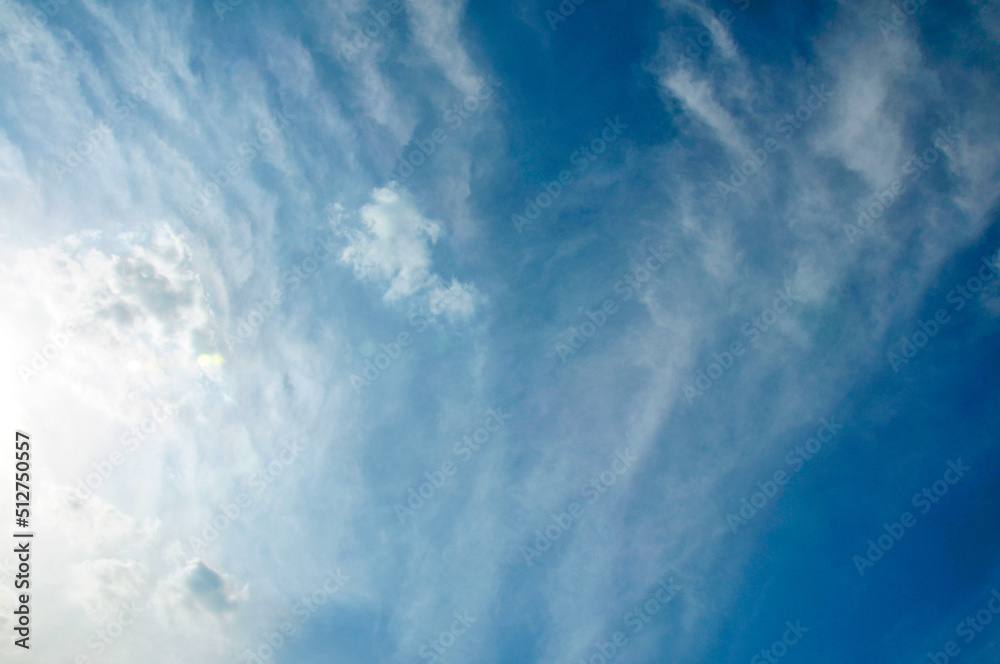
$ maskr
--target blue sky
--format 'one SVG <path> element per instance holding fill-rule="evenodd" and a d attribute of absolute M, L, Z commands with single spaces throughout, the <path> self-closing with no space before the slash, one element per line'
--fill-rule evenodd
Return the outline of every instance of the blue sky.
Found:
<path fill-rule="evenodd" d="M 1000 330 L 999 7 L 987 2 L 631 2 L 409 0 L 230 4 L 11 0 L 0 5 L 0 280 L 4 348 L 3 421 L 33 436 L 34 616 L 31 651 L 0 641 L 4 662 L 441 662 L 692 662 L 996 662 L 1000 607 L 997 346 Z M 0 557 L 0 632 L 9 633 L 14 601 L 10 553 Z"/>

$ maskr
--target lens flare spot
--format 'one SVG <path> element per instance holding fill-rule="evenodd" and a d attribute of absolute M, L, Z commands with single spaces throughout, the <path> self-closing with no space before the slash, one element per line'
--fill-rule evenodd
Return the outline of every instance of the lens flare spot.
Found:
<path fill-rule="evenodd" d="M 220 354 L 200 354 L 197 359 L 198 364 L 202 367 L 221 366 L 225 360 Z"/>

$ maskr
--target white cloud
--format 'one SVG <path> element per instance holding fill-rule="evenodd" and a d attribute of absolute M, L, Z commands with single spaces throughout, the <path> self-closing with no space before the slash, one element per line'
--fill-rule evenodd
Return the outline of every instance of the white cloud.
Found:
<path fill-rule="evenodd" d="M 231 577 L 221 574 L 208 566 L 202 560 L 193 560 L 168 579 L 158 588 L 155 600 L 162 608 L 168 605 L 196 614 L 205 611 L 214 614 L 221 614 L 233 611 L 242 602 L 248 598 L 248 588 L 245 584 L 240 587 Z"/>
<path fill-rule="evenodd" d="M 131 559 L 106 558 L 84 559 L 74 566 L 69 576 L 70 584 L 66 595 L 84 607 L 89 617 L 95 621 L 105 620 L 125 602 L 131 601 L 141 593 L 149 580 L 150 571 L 147 565 Z"/>
<path fill-rule="evenodd" d="M 716 98 L 709 78 L 696 79 L 691 69 L 682 67 L 662 74 L 660 81 L 669 93 L 678 98 L 692 115 L 712 129 L 718 139 L 731 149 L 740 152 L 746 152 L 748 145 L 734 117 Z"/>
<path fill-rule="evenodd" d="M 432 247 L 445 234 L 441 224 L 425 217 L 420 213 L 413 198 L 403 190 L 391 187 L 376 189 L 372 194 L 372 202 L 362 207 L 358 214 L 362 228 L 350 227 L 344 223 L 342 211 L 334 213 L 334 224 L 338 231 L 348 242 L 341 255 L 341 261 L 351 266 L 359 279 L 389 283 L 383 298 L 389 303 L 420 294 L 427 299 L 433 313 L 442 312 L 454 317 L 467 317 L 473 314 L 478 293 L 473 285 L 460 283 L 453 278 L 449 287 L 444 287 L 442 278 L 433 271 Z"/>
<path fill-rule="evenodd" d="M 465 0 L 409 0 L 406 4 L 416 38 L 433 60 L 440 66 L 445 77 L 465 95 L 472 95 L 478 86 L 478 74 L 475 67 L 464 48 L 459 34 L 465 8 Z"/>
<path fill-rule="evenodd" d="M 181 236 L 164 223 L 147 233 L 131 232 L 108 238 L 98 232 L 77 232 L 53 244 L 8 252 L 0 272 L 0 290 L 16 302 L 19 325 L 8 331 L 26 351 L 10 359 L 15 363 L 13 375 L 18 375 L 25 384 L 44 379 L 51 366 L 60 366 L 62 376 L 79 385 L 93 384 L 95 378 L 115 366 L 123 373 L 142 371 L 158 376 L 197 375 L 195 360 L 200 353 L 213 352 L 214 316 L 191 260 L 192 251 Z M 29 288 L 34 296 L 30 304 L 19 299 L 15 294 Z M 131 381 L 117 380 L 121 390 Z"/>

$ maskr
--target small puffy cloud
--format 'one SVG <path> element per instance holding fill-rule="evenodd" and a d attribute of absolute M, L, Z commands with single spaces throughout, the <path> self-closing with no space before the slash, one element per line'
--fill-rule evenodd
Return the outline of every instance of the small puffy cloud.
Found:
<path fill-rule="evenodd" d="M 245 595 L 245 589 L 241 592 L 233 592 L 231 581 L 199 561 L 188 569 L 185 581 L 188 591 L 204 606 L 214 612 L 231 611 Z"/>
<path fill-rule="evenodd" d="M 428 307 L 432 316 L 444 314 L 451 318 L 468 318 L 472 316 L 481 297 L 475 287 L 468 284 L 464 284 L 453 278 L 450 285 L 446 289 L 442 283 L 436 284 L 430 289 Z"/>
<path fill-rule="evenodd" d="M 341 262 L 352 267 L 357 278 L 364 280 L 388 283 L 384 298 L 389 303 L 413 296 L 421 296 L 433 314 L 444 313 L 453 318 L 464 318 L 473 315 L 479 294 L 473 285 L 460 283 L 452 277 L 450 286 L 445 286 L 444 279 L 434 272 L 432 246 L 445 234 L 441 224 L 422 215 L 409 193 L 385 186 L 372 192 L 372 202 L 359 209 L 360 227 L 350 227 L 343 222 L 343 208 L 337 207 L 333 210 L 334 224 L 347 243 L 340 256 Z"/>
<path fill-rule="evenodd" d="M 248 597 L 248 587 L 237 588 L 233 579 L 212 569 L 200 560 L 193 560 L 170 577 L 158 591 L 158 598 L 161 608 L 171 607 L 174 611 L 182 608 L 189 612 L 197 613 L 203 610 L 213 614 L 229 613 Z"/>

